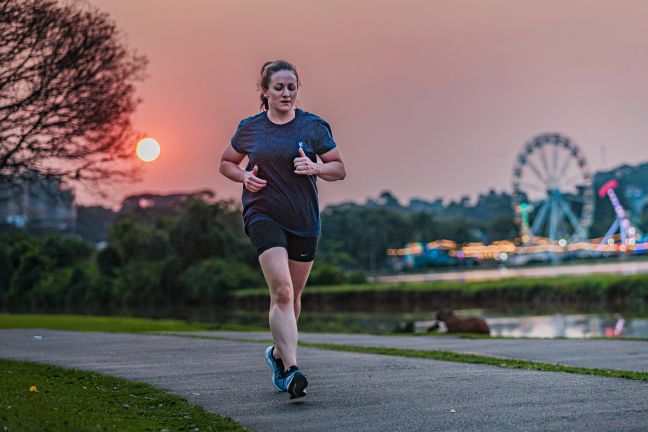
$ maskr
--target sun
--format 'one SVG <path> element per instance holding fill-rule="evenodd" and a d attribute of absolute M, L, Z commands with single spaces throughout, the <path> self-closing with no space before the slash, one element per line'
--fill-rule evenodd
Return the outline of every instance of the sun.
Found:
<path fill-rule="evenodd" d="M 155 139 L 151 138 L 145 138 L 140 141 L 137 145 L 136 154 L 142 161 L 146 162 L 150 162 L 154 160 L 159 156 L 160 152 L 160 145 Z"/>

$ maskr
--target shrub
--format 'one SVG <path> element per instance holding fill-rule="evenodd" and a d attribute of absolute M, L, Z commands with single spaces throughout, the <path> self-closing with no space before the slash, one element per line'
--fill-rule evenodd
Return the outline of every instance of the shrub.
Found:
<path fill-rule="evenodd" d="M 108 311 L 109 307 L 117 302 L 114 296 L 113 284 L 113 280 L 109 277 L 100 273 L 98 270 L 93 272 L 89 272 L 90 282 L 89 286 L 85 293 L 83 300 L 84 306 L 98 310 Z"/>
<path fill-rule="evenodd" d="M 160 279 L 160 290 L 167 304 L 178 304 L 184 302 L 185 294 L 180 278 L 183 269 L 181 261 L 176 255 L 171 255 L 161 262 Z"/>
<path fill-rule="evenodd" d="M 170 243 L 177 256 L 182 260 L 184 267 L 188 267 L 207 259 L 218 258 L 251 264 L 256 263 L 256 258 L 243 231 L 240 220 L 241 216 L 239 211 L 230 209 L 232 203 L 224 202 L 209 204 L 191 199 L 186 205 L 175 226 L 169 230 Z"/>
<path fill-rule="evenodd" d="M 83 305 L 87 292 L 94 290 L 93 270 L 96 274 L 96 269 L 92 263 L 84 265 L 75 265 L 71 267 L 50 269 L 35 285 L 33 289 L 29 294 L 30 304 L 41 309 L 55 308 L 59 310 L 67 306 L 78 306 Z"/>
<path fill-rule="evenodd" d="M 352 272 L 347 275 L 346 278 L 346 283 L 353 284 L 363 284 L 367 283 L 367 274 L 361 271 L 355 271 L 357 272 Z"/>
<path fill-rule="evenodd" d="M 211 258 L 202 261 L 195 265 L 190 267 L 181 275 L 180 279 L 185 289 L 185 294 L 190 302 L 207 302 L 219 300 L 225 297 L 228 292 L 233 290 L 257 286 L 261 284 L 260 276 L 258 272 L 245 264 L 223 260 L 216 258 Z"/>
<path fill-rule="evenodd" d="M 87 291 L 92 290 L 93 281 L 91 272 L 95 265 L 90 262 L 88 266 L 76 265 L 72 268 L 69 276 L 65 283 L 64 292 L 64 300 L 66 305 L 82 305 Z"/>
<path fill-rule="evenodd" d="M 19 266 L 13 276 L 8 296 L 8 301 L 13 304 L 26 304 L 29 300 L 29 295 L 34 288 L 47 273 L 51 267 L 51 264 L 47 258 L 40 254 L 38 250 L 31 250 L 21 257 Z"/>
<path fill-rule="evenodd" d="M 167 234 L 153 226 L 138 223 L 132 216 L 127 216 L 111 225 L 109 232 L 110 244 L 114 246 L 118 251 L 120 256 L 124 261 L 128 261 L 136 259 L 141 260 L 159 260 L 164 258 L 170 253 L 170 249 Z"/>
<path fill-rule="evenodd" d="M 342 271 L 336 266 L 326 263 L 314 265 L 309 277 L 308 282 L 311 285 L 335 285 L 344 283 L 345 277 Z"/>
<path fill-rule="evenodd" d="M 107 246 L 101 250 L 97 253 L 96 260 L 97 266 L 101 274 L 111 277 L 115 275 L 115 270 L 122 265 L 122 261 L 118 251 L 115 247 L 111 246 Z"/>
<path fill-rule="evenodd" d="M 94 251 L 94 247 L 86 241 L 73 238 L 60 236 L 56 235 L 47 237 L 42 244 L 42 253 L 52 262 L 55 267 L 63 267 L 70 266 L 82 260 L 89 258 Z"/>
<path fill-rule="evenodd" d="M 62 269 L 53 269 L 45 273 L 41 279 L 37 281 L 33 288 L 28 295 L 31 305 L 40 309 L 59 308 L 63 306 L 65 295 L 65 289 L 70 278 L 72 268 L 64 268 Z"/>
<path fill-rule="evenodd" d="M 12 277 L 14 272 L 11 260 L 9 255 L 8 250 L 4 245 L 0 245 L 0 303 L 3 303 L 9 291 Z"/>
<path fill-rule="evenodd" d="M 117 270 L 112 292 L 116 300 L 123 304 L 130 305 L 148 305 L 159 304 L 163 302 L 163 297 L 160 288 L 160 263 L 151 261 L 130 261 Z"/>

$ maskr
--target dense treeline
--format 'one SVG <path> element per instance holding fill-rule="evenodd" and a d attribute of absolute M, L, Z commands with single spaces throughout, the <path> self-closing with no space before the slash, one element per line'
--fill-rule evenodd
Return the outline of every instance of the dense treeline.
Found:
<path fill-rule="evenodd" d="M 4 226 L 0 235 L 0 302 L 3 307 L 26 309 L 131 306 L 218 304 L 232 290 L 265 286 L 253 249 L 242 229 L 240 208 L 232 201 L 209 202 L 201 199 L 189 199 L 172 211 L 161 211 L 153 207 L 119 212 L 108 226 L 108 241 L 105 247 L 97 250 L 95 243 L 80 239 L 53 235 L 35 235 Z M 389 194 L 383 193 L 380 201 L 364 206 L 349 204 L 327 207 L 322 214 L 322 235 L 317 259 L 308 283 L 314 285 L 363 282 L 367 279 L 362 271 L 386 269 L 386 249 L 400 247 L 409 242 L 444 238 L 462 243 L 472 241 L 488 241 L 515 236 L 517 229 L 510 214 L 487 220 L 478 221 L 463 218 L 445 219 L 430 211 L 403 211 Z"/>
<path fill-rule="evenodd" d="M 347 206 L 329 207 L 322 213 L 322 249 L 327 250 L 337 250 L 348 254 L 352 259 L 353 264 L 366 270 L 377 270 L 385 267 L 387 258 L 386 252 L 387 248 L 399 248 L 410 242 L 427 242 L 439 239 L 448 239 L 462 243 L 476 241 L 487 241 L 513 237 L 517 230 L 512 216 L 500 216 L 487 223 L 466 219 L 439 220 L 433 213 L 426 212 L 406 213 L 384 206 L 377 207 L 346 205 Z"/>
<path fill-rule="evenodd" d="M 219 201 L 211 203 L 198 199 L 190 199 L 173 211 L 161 211 L 153 207 L 121 212 L 108 224 L 108 238 L 105 247 L 97 249 L 94 242 L 55 235 L 29 233 L 4 226 L 0 240 L 0 303 L 6 308 L 28 310 L 89 308 L 95 310 L 125 306 L 135 307 L 219 304 L 231 290 L 265 286 L 255 254 L 242 229 L 240 208 L 232 201 Z M 322 215 L 323 231 L 317 259 L 307 284 L 313 285 L 366 282 L 363 270 L 384 268 L 387 248 L 401 246 L 410 241 L 423 241 L 444 237 L 462 242 L 480 239 L 479 231 L 467 220 L 437 221 L 431 214 L 422 212 L 409 214 L 385 207 L 346 206 L 329 208 Z M 491 230 L 510 231 L 514 228 L 511 218 L 497 218 L 490 226 Z"/>
<path fill-rule="evenodd" d="M 72 309 L 86 307 L 96 310 L 122 306 L 201 305 L 218 304 L 231 290 L 263 286 L 264 282 L 253 250 L 243 232 L 240 212 L 231 200 L 209 203 L 198 200 L 190 200 L 175 214 L 166 216 L 129 213 L 122 214 L 110 225 L 107 245 L 98 250 L 93 243 L 81 239 L 51 235 L 33 236 L 5 225 L 0 236 L 0 301 L 4 307 L 17 310 Z M 358 275 L 347 277 L 336 264 L 351 265 L 351 260 L 343 253 L 332 251 L 324 253 L 314 269 L 309 284 L 324 284 L 366 280 Z"/>

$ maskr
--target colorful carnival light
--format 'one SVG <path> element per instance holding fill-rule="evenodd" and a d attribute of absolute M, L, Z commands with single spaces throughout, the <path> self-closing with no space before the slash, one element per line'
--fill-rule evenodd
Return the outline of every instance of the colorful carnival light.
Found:
<path fill-rule="evenodd" d="M 606 234 L 599 244 L 597 251 L 603 251 L 608 246 L 614 245 L 613 235 L 618 231 L 620 239 L 619 251 L 626 252 L 630 246 L 636 246 L 636 239 L 640 237 L 640 233 L 637 227 L 633 226 L 625 210 L 621 204 L 614 190 L 618 187 L 618 183 L 616 179 L 611 179 L 599 188 L 598 194 L 601 199 L 607 195 L 615 211 L 616 217 Z"/>

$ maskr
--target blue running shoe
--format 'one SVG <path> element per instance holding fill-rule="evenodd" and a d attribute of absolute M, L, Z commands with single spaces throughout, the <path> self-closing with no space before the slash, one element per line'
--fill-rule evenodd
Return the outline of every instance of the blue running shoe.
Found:
<path fill-rule="evenodd" d="M 292 399 L 298 398 L 306 396 L 306 392 L 305 389 L 308 385 L 308 383 L 305 376 L 298 370 L 297 366 L 291 366 L 284 374 L 285 387 L 289 394 L 289 398 Z"/>
<path fill-rule="evenodd" d="M 283 363 L 281 359 L 276 359 L 273 355 L 274 349 L 274 345 L 266 348 L 265 353 L 265 359 L 270 368 L 272 372 L 272 382 L 277 391 L 284 392 L 286 391 L 286 387 L 284 383 L 284 379 L 283 374 L 284 367 Z"/>

